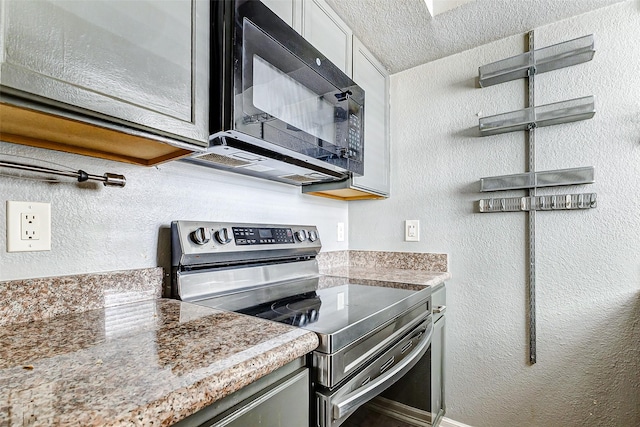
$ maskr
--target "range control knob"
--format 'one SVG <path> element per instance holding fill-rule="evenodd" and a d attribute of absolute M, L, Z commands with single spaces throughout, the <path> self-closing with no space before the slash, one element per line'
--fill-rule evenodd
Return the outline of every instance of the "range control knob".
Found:
<path fill-rule="evenodd" d="M 302 242 L 308 239 L 308 234 L 307 230 L 303 229 L 300 230 L 295 232 L 295 236 L 298 241 Z"/>
<path fill-rule="evenodd" d="M 230 234 L 229 229 L 225 227 L 218 230 L 214 234 L 216 239 L 220 244 L 225 245 L 231 242 L 231 238 Z"/>
<path fill-rule="evenodd" d="M 209 231 L 205 228 L 201 227 L 190 233 L 190 237 L 192 241 L 198 245 L 203 245 L 209 242 L 210 240 L 210 235 Z"/>
<path fill-rule="evenodd" d="M 313 242 L 317 240 L 318 238 L 317 232 L 313 230 L 310 231 L 308 236 L 310 241 Z"/>

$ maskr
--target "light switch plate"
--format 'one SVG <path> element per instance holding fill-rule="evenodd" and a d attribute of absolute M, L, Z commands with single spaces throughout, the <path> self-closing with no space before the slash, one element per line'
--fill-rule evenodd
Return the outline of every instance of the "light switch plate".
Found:
<path fill-rule="evenodd" d="M 6 236 L 7 252 L 47 251 L 51 250 L 51 208 L 50 203 L 11 201 L 6 202 L 6 215 L 7 223 Z"/>
<path fill-rule="evenodd" d="M 405 241 L 420 241 L 420 233 L 419 220 L 405 220 Z"/>

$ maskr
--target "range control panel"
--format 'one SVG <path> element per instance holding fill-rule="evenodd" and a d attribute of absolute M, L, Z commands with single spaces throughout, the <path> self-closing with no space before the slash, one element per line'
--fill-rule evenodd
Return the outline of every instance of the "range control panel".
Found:
<path fill-rule="evenodd" d="M 255 256 L 259 258 L 267 258 L 293 255 L 294 256 L 315 256 L 321 250 L 321 243 L 317 228 L 313 226 L 276 224 L 253 224 L 220 222 L 174 221 L 172 225 L 172 256 L 175 263 L 184 264 L 204 264 L 221 261 L 251 259 Z"/>
<path fill-rule="evenodd" d="M 291 244 L 295 243 L 293 230 L 290 228 L 268 228 L 246 227 L 232 227 L 233 235 L 237 245 L 270 244 Z"/>

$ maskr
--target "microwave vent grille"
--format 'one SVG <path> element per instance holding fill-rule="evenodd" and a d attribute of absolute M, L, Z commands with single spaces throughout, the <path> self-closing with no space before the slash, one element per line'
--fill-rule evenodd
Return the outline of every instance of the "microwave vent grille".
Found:
<path fill-rule="evenodd" d="M 209 153 L 209 154 L 198 156 L 198 159 L 204 161 L 228 166 L 235 167 L 243 166 L 251 164 L 251 162 L 231 157 L 221 155 L 214 153 Z"/>
<path fill-rule="evenodd" d="M 316 182 L 318 178 L 303 176 L 304 175 L 292 174 L 294 175 L 289 175 L 281 176 L 280 178 L 292 181 L 303 183 L 312 182 Z"/>

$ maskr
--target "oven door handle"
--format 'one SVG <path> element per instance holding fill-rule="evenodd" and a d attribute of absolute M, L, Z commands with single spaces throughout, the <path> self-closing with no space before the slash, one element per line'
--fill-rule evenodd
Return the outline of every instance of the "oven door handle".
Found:
<path fill-rule="evenodd" d="M 390 370 L 364 386 L 346 395 L 338 402 L 332 404 L 333 415 L 333 419 L 337 420 L 347 416 L 363 404 L 372 399 L 396 382 L 412 368 L 414 367 L 427 351 L 431 341 L 434 326 L 430 324 L 428 330 L 428 336 L 422 339 L 420 345 L 413 350 L 412 354 L 406 357 L 399 363 Z"/>

